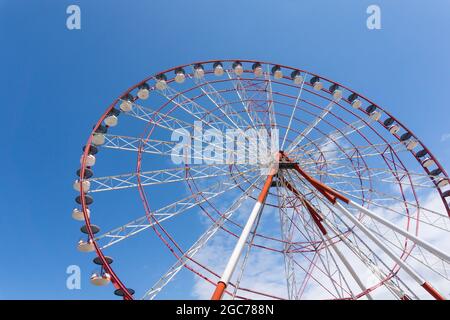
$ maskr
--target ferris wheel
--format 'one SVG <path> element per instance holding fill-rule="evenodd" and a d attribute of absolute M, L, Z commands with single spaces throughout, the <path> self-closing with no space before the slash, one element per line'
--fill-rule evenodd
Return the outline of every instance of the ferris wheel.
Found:
<path fill-rule="evenodd" d="M 219 299 L 445 299 L 450 294 L 450 191 L 448 175 L 431 152 L 416 135 L 386 110 L 362 95 L 339 83 L 304 70 L 267 62 L 246 60 L 211 60 L 178 66 L 149 77 L 128 89 L 108 107 L 93 128 L 83 149 L 74 187 L 78 192 L 72 218 L 84 222 L 77 250 L 96 253 L 93 261 L 97 268 L 90 278 L 92 284 L 100 286 L 112 284 L 114 294 L 125 299 L 155 299 L 183 273 L 195 279 L 195 289 L 184 292 L 186 298 L 193 297 Z M 128 257 L 112 256 L 116 247 L 126 248 L 127 254 L 152 255 L 141 246 L 127 245 L 137 238 L 164 246 L 174 263 L 141 293 L 128 281 L 132 263 Z M 263 160 L 246 161 L 247 157 L 260 151 L 254 145 L 262 139 L 250 139 L 250 132 L 267 132 L 266 137 L 277 147 L 264 154 Z M 235 132 L 240 148 L 228 149 L 225 141 L 230 132 Z M 143 271 L 140 282 L 148 281 L 148 274 Z M 179 157 L 174 159 L 174 151 L 178 146 Z M 188 137 L 180 145 L 182 132 Z"/>

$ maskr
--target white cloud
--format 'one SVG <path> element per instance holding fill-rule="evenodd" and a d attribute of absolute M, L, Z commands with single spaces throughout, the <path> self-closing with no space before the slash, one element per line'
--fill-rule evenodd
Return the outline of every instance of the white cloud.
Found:
<path fill-rule="evenodd" d="M 450 139 L 450 133 L 444 133 L 446 134 L 442 134 L 441 138 L 441 142 L 444 142 Z"/>

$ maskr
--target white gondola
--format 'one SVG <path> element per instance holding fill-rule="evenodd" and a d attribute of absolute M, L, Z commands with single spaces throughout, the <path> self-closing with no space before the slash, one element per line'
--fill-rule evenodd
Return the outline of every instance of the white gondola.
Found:
<path fill-rule="evenodd" d="M 274 70 L 273 75 L 275 79 L 281 79 L 283 77 L 283 73 L 281 69 L 282 68 L 276 68 L 276 70 Z"/>
<path fill-rule="evenodd" d="M 167 83 L 165 79 L 161 79 L 157 80 L 155 87 L 159 90 L 165 90 L 167 87 Z"/>
<path fill-rule="evenodd" d="M 399 126 L 394 124 L 395 125 L 393 125 L 389 128 L 389 132 L 392 134 L 395 134 L 399 132 L 400 128 Z"/>
<path fill-rule="evenodd" d="M 110 115 L 106 117 L 104 121 L 107 126 L 112 127 L 116 126 L 118 123 L 118 117 L 114 115 Z"/>
<path fill-rule="evenodd" d="M 128 112 L 132 110 L 132 102 L 127 100 L 123 100 L 120 105 L 120 107 L 121 111 L 126 112 Z"/>
<path fill-rule="evenodd" d="M 81 252 L 91 252 L 95 250 L 95 248 L 94 244 L 92 240 L 84 241 L 86 240 L 81 240 L 78 242 L 77 249 Z"/>
<path fill-rule="evenodd" d="M 406 146 L 407 150 L 411 151 L 412 150 L 418 145 L 418 141 L 414 139 L 409 140 L 406 144 Z"/>
<path fill-rule="evenodd" d="M 219 76 L 218 77 L 223 75 L 225 71 L 221 62 L 215 62 L 213 65 L 213 71 L 215 76 Z"/>
<path fill-rule="evenodd" d="M 351 103 L 353 108 L 358 109 L 360 108 L 362 103 L 360 99 L 356 99 Z"/>
<path fill-rule="evenodd" d="M 72 218 L 75 220 L 79 221 L 83 221 L 84 219 L 84 215 L 82 210 L 78 208 L 74 208 L 72 212 Z M 86 210 L 87 210 L 86 212 L 88 217 L 90 217 L 90 211 L 87 207 Z"/>
<path fill-rule="evenodd" d="M 235 73 L 237 76 L 241 76 L 243 74 L 244 70 L 242 64 L 238 62 L 235 62 L 233 65 L 233 69 Z"/>
<path fill-rule="evenodd" d="M 94 285 L 99 286 L 104 286 L 109 284 L 111 280 L 111 276 L 107 273 L 93 273 L 90 278 L 90 282 Z"/>
<path fill-rule="evenodd" d="M 137 95 L 139 99 L 144 100 L 148 99 L 149 95 L 149 89 L 145 88 L 142 88 L 138 90 Z"/>
<path fill-rule="evenodd" d="M 295 85 L 301 85 L 303 83 L 304 79 L 300 72 L 301 71 L 295 70 L 291 73 L 291 77 Z"/>
<path fill-rule="evenodd" d="M 333 93 L 333 100 L 337 102 L 341 100 L 343 95 L 342 91 L 340 89 L 336 89 Z"/>
<path fill-rule="evenodd" d="M 361 107 L 362 103 L 357 94 L 355 93 L 353 93 L 349 95 L 348 100 L 350 104 L 351 104 L 353 108 L 358 109 Z M 368 109 L 372 108 L 372 109 L 373 110 L 368 113 L 374 112 L 376 108 L 375 106 L 369 106 Z M 373 108 L 371 107 L 375 107 Z"/>
<path fill-rule="evenodd" d="M 75 180 L 73 184 L 73 188 L 77 191 L 80 192 L 81 190 L 81 185 L 82 183 L 83 191 L 84 192 L 88 192 L 90 188 L 90 181 L 86 180 L 83 180 L 83 181 L 81 184 L 79 180 Z"/>
<path fill-rule="evenodd" d="M 179 69 L 175 71 L 175 82 L 180 84 L 184 82 L 186 77 L 185 75 L 185 71 L 183 69 Z"/>
<path fill-rule="evenodd" d="M 194 77 L 198 79 L 199 79 L 203 78 L 205 73 L 204 70 L 203 66 L 199 65 L 195 65 L 197 66 L 194 66 Z"/>
<path fill-rule="evenodd" d="M 145 83 L 139 86 L 137 94 L 138 98 L 144 100 L 148 99 L 149 95 L 149 87 L 147 83 Z"/>
<path fill-rule="evenodd" d="M 99 146 L 97 145 L 101 145 L 105 143 L 105 136 L 103 134 L 99 133 L 94 133 L 93 135 L 92 142 L 93 144 Z"/>
<path fill-rule="evenodd" d="M 323 89 L 323 84 L 318 76 L 314 76 L 310 79 L 310 83 L 315 90 L 318 91 L 319 91 Z"/>
<path fill-rule="evenodd" d="M 299 85 L 303 83 L 304 78 L 299 74 L 295 76 L 293 80 L 294 82 L 294 84 Z"/>
<path fill-rule="evenodd" d="M 434 165 L 435 163 L 435 161 L 431 158 L 424 158 L 426 159 L 422 160 L 422 165 L 427 168 L 428 168 Z"/>
<path fill-rule="evenodd" d="M 314 83 L 313 88 L 317 91 L 318 91 L 322 90 L 323 86 L 322 82 L 318 81 Z"/>
<path fill-rule="evenodd" d="M 319 77 L 315 76 L 314 76 L 310 79 L 310 83 L 315 90 L 318 91 L 322 90 L 323 86 L 322 82 L 321 82 Z"/>
<path fill-rule="evenodd" d="M 378 121 L 381 117 L 381 112 L 377 111 L 375 111 L 370 114 L 370 118 L 374 120 L 374 121 Z"/>
<path fill-rule="evenodd" d="M 257 77 L 261 77 L 263 74 L 263 69 L 261 65 L 258 65 L 254 67 L 253 70 L 255 76 Z"/>
<path fill-rule="evenodd" d="M 446 178 L 440 178 L 442 179 L 438 180 L 437 185 L 441 188 L 447 186 L 449 184 L 449 180 Z"/>
<path fill-rule="evenodd" d="M 91 167 L 91 166 L 95 165 L 96 159 L 94 155 L 90 154 L 88 154 L 86 158 L 86 166 Z M 84 163 L 83 162 L 83 154 L 80 158 L 80 164 Z"/>
<path fill-rule="evenodd" d="M 221 64 L 217 64 L 214 68 L 214 75 L 217 76 L 222 76 L 224 74 L 224 70 L 222 65 Z"/>
<path fill-rule="evenodd" d="M 343 94 L 342 90 L 340 90 L 338 85 L 336 84 L 332 84 L 329 89 L 329 90 L 333 97 L 333 101 L 338 102 L 342 99 Z"/>

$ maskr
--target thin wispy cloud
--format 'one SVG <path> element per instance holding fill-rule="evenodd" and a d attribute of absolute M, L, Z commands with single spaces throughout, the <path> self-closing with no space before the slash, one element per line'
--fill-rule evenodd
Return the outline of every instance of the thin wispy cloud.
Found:
<path fill-rule="evenodd" d="M 444 141 L 450 140 L 450 133 L 444 133 L 446 134 L 442 134 L 441 138 L 441 142 L 446 142 Z"/>

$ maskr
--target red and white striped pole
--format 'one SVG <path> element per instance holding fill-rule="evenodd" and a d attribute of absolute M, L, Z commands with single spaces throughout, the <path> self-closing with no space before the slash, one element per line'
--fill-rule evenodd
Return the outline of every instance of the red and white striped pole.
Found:
<path fill-rule="evenodd" d="M 246 242 L 256 220 L 261 213 L 275 174 L 276 174 L 277 169 L 272 169 L 267 177 L 264 185 L 262 189 L 250 215 L 228 262 L 223 273 L 221 278 L 218 282 L 215 290 L 212 296 L 211 300 L 220 300 L 222 297 L 227 286 L 236 267 Z"/>

